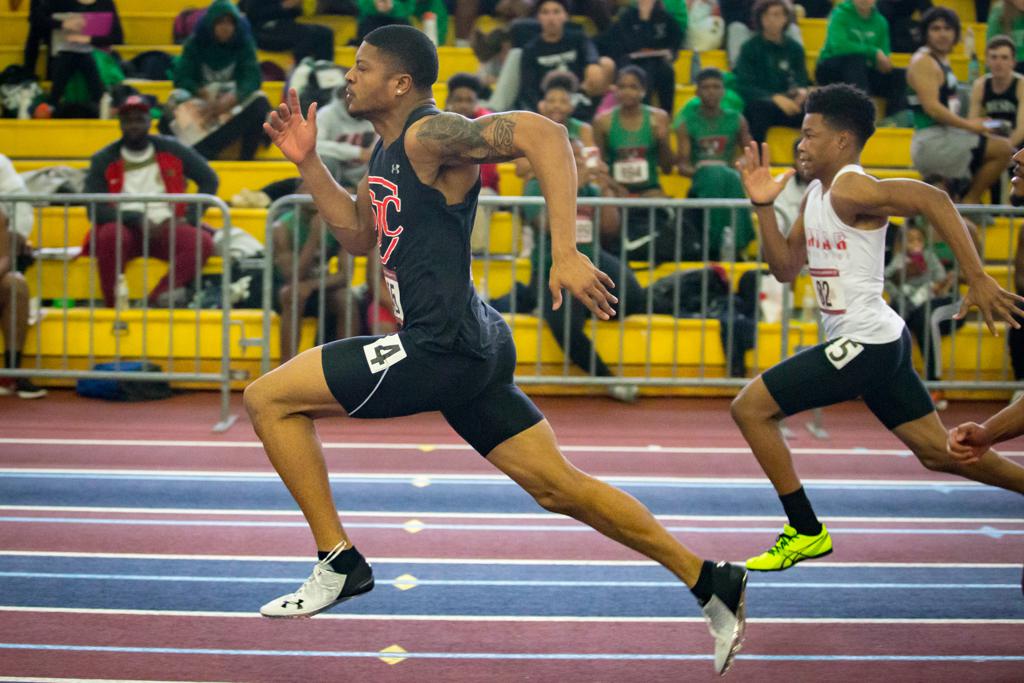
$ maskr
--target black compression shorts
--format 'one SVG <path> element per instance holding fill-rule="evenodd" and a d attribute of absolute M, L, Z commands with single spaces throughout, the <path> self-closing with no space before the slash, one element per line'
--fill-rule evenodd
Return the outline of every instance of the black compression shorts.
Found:
<path fill-rule="evenodd" d="M 841 337 L 807 349 L 779 363 L 763 373 L 762 378 L 767 388 L 786 416 L 810 409 L 826 406 L 861 397 L 875 416 L 890 430 L 926 415 L 935 410 L 930 396 L 912 365 L 912 344 L 909 332 L 905 327 L 900 338 L 887 344 L 861 344 Z"/>
<path fill-rule="evenodd" d="M 396 335 L 355 337 L 326 344 L 322 350 L 322 364 L 325 378 L 334 397 L 350 416 L 367 419 L 394 417 L 439 410 L 457 433 L 482 455 L 486 456 L 495 446 L 540 422 L 544 417 L 533 403 L 512 381 L 517 356 L 510 334 L 501 336 L 494 351 L 482 359 L 456 353 L 440 354 L 422 349 L 400 332 Z"/>

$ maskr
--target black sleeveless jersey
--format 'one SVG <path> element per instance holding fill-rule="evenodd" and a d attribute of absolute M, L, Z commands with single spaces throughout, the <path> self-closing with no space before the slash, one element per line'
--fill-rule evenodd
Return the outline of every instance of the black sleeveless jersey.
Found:
<path fill-rule="evenodd" d="M 1004 120 L 1010 123 L 1011 127 L 1016 125 L 1017 115 L 1017 109 L 1020 104 L 1017 100 L 1017 80 L 1015 76 L 1010 86 L 1005 92 L 998 94 L 993 90 L 991 75 L 986 75 L 985 80 L 982 101 L 982 106 L 986 116 L 993 119 Z"/>
<path fill-rule="evenodd" d="M 405 133 L 412 124 L 422 118 L 441 113 L 431 103 L 414 110 L 407 120 L 401 136 L 386 148 L 380 140 L 372 152 L 368 171 L 369 194 L 376 226 L 381 264 L 404 337 L 429 351 L 483 357 L 491 353 L 500 335 L 509 331 L 501 316 L 479 299 L 472 284 L 470 240 L 480 186 L 479 178 L 460 203 L 449 205 L 441 191 L 420 182 L 404 150 Z"/>

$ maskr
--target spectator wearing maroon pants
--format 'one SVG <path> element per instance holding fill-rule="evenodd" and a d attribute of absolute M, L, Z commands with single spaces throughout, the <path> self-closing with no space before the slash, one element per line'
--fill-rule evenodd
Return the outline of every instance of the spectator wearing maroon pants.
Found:
<path fill-rule="evenodd" d="M 173 267 L 147 295 L 152 306 L 181 302 L 182 288 L 192 280 L 213 251 L 212 237 L 198 226 L 203 208 L 193 204 L 139 203 L 99 203 L 95 210 L 95 251 L 105 303 L 113 307 L 118 276 L 130 260 L 143 255 L 171 261 L 173 244 Z M 139 96 L 130 96 L 120 108 L 119 115 L 122 137 L 93 155 L 85 186 L 86 192 L 129 195 L 174 194 L 186 193 L 189 179 L 196 183 L 198 193 L 216 194 L 219 179 L 206 160 L 193 150 L 168 137 L 149 135 L 150 115 L 148 104 Z M 91 255 L 91 234 L 85 241 L 83 255 Z M 170 291 L 172 274 L 175 291 Z"/>

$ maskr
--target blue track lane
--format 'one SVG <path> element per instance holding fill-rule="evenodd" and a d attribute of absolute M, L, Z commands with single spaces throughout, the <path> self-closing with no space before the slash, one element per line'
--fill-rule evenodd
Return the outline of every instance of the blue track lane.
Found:
<path fill-rule="evenodd" d="M 666 571 L 657 566 L 475 565 L 374 563 L 378 586 L 372 593 L 339 609 L 352 614 L 517 616 L 694 617 L 700 615 L 689 593 Z M 295 588 L 308 576 L 309 562 L 232 562 L 220 560 L 152 560 L 103 558 L 25 557 L 0 555 L 1 604 L 18 606 L 153 610 L 252 612 L 269 599 Z M 946 568 L 801 567 L 779 574 L 751 574 L 747 605 L 751 617 L 799 618 L 1024 619 L 1019 569 L 1002 567 Z M 401 591 L 396 584 L 415 587 Z"/>
<path fill-rule="evenodd" d="M 7 505 L 58 505 L 63 506 L 294 510 L 295 505 L 281 482 L 273 478 L 237 476 L 199 477 L 139 475 L 40 475 L 28 473 L 0 473 L 0 501 Z M 1024 518 L 1024 496 L 989 487 L 939 482 L 919 485 L 859 484 L 810 484 L 806 487 L 819 516 L 914 517 L 986 517 L 1016 519 Z M 472 480 L 433 480 L 429 486 L 414 487 L 412 477 L 400 480 L 362 476 L 338 478 L 331 483 L 336 497 L 347 510 L 520 513 L 539 511 L 533 499 L 511 482 Z M 649 506 L 656 515 L 780 515 L 779 502 L 768 482 L 751 484 L 669 481 L 622 482 L 610 479 Z"/>

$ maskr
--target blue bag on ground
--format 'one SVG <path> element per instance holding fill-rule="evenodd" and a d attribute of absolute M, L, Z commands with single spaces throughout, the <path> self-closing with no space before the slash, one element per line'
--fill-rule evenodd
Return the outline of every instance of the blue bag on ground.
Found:
<path fill-rule="evenodd" d="M 77 393 L 83 397 L 96 398 L 114 401 L 142 401 L 168 398 L 173 394 L 170 385 L 167 381 L 153 380 L 136 381 L 115 379 L 78 379 L 76 389 Z M 162 372 L 162 367 L 152 362 L 130 361 L 119 361 L 121 362 L 96 363 L 92 369 L 100 371 L 157 372 Z"/>

